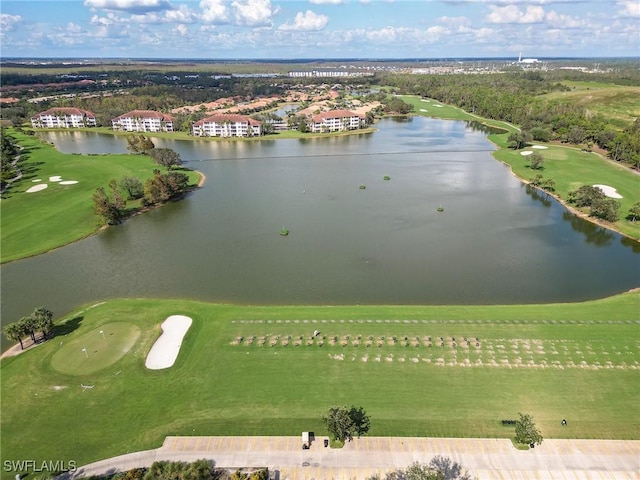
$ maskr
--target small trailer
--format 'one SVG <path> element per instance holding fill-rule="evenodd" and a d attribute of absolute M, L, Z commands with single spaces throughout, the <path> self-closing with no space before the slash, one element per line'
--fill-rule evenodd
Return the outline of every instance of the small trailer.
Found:
<path fill-rule="evenodd" d="M 310 447 L 310 437 L 309 432 L 302 432 L 302 449 L 309 449 Z"/>

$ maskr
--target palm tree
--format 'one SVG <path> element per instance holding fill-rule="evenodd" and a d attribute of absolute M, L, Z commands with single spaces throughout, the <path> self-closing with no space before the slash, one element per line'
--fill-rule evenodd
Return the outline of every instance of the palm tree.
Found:
<path fill-rule="evenodd" d="M 34 320 L 35 327 L 42 331 L 45 339 L 49 337 L 52 332 L 53 326 L 53 312 L 44 307 L 39 307 L 34 310 L 31 316 Z"/>
<path fill-rule="evenodd" d="M 8 339 L 14 341 L 19 341 L 22 351 L 24 348 L 22 341 L 22 329 L 19 323 L 12 323 L 4 326 L 3 332 Z"/>

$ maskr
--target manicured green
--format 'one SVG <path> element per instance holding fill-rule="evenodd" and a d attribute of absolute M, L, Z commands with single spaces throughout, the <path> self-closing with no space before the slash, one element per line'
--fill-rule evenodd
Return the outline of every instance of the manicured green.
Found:
<path fill-rule="evenodd" d="M 3 196 L 1 212 L 1 261 L 5 262 L 39 254 L 94 234 L 101 226 L 100 220 L 93 212 L 92 196 L 98 186 L 106 187 L 110 179 L 120 180 L 124 176 L 138 177 L 143 181 L 153 175 L 153 170 L 158 167 L 149 157 L 142 155 L 73 155 L 61 153 L 52 146 L 41 142 L 38 138 L 13 131 L 9 131 L 24 148 L 19 166 L 24 173 L 23 178 L 12 185 Z M 47 189 L 34 193 L 26 193 L 37 178 L 48 185 Z M 63 185 L 49 181 L 50 176 L 60 176 L 63 180 L 77 180 L 77 185 Z M 197 172 L 187 171 L 191 183 L 197 183 L 199 176 Z"/>
<path fill-rule="evenodd" d="M 640 439 L 638 316 L 640 293 L 635 292 L 583 303 L 547 305 L 465 306 L 232 306 L 177 300 L 114 300 L 73 312 L 57 324 L 57 337 L 33 349 L 0 362 L 2 398 L 1 443 L 3 459 L 72 459 L 82 464 L 118 454 L 160 446 L 166 435 L 298 435 L 303 431 L 326 434 L 322 417 L 331 405 L 362 406 L 371 418 L 370 435 L 448 436 L 457 437 L 513 437 L 513 427 L 502 427 L 502 419 L 517 419 L 518 411 L 532 414 L 544 437 Z M 102 340 L 100 330 L 107 332 L 118 322 L 138 327 L 140 336 L 121 358 L 110 364 L 91 350 L 85 364 L 96 362 L 100 368 L 84 375 L 78 358 L 66 362 L 72 374 L 60 373 L 59 354 L 70 345 L 79 346 L 92 339 L 91 348 L 98 349 Z M 160 333 L 160 324 L 172 314 L 184 314 L 194 319 L 174 367 L 151 372 L 144 367 L 145 356 Z M 119 349 L 127 342 L 120 340 L 110 345 Z M 559 423 L 566 417 L 567 428 Z"/>
<path fill-rule="evenodd" d="M 68 342 L 61 341 L 59 347 L 51 359 L 51 366 L 60 373 L 80 376 L 94 373 L 111 365 L 120 359 L 133 347 L 140 335 L 140 327 L 126 322 L 110 322 L 87 332 L 83 335 L 77 336 Z"/>

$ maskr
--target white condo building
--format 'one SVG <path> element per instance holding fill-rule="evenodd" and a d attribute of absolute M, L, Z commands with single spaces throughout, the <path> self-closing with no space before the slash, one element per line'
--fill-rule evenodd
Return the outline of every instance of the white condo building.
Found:
<path fill-rule="evenodd" d="M 66 107 L 56 107 L 37 114 L 31 118 L 31 123 L 33 128 L 72 128 L 91 127 L 96 126 L 96 120 L 95 115 L 91 112 L 76 108 Z"/>
<path fill-rule="evenodd" d="M 262 135 L 262 122 L 256 120 L 248 116 L 233 114 L 218 114 L 203 119 L 193 124 L 192 129 L 193 136 L 238 137 L 258 136 Z"/>
<path fill-rule="evenodd" d="M 156 111 L 144 110 L 134 110 L 112 119 L 112 128 L 117 131 L 142 132 L 169 132 L 173 131 L 173 126 L 174 118 L 168 115 Z"/>
<path fill-rule="evenodd" d="M 322 112 L 312 116 L 311 119 L 310 130 L 315 133 L 332 132 L 359 129 L 366 125 L 366 120 L 364 116 L 355 113 L 347 110 L 330 110 L 332 111 Z"/>

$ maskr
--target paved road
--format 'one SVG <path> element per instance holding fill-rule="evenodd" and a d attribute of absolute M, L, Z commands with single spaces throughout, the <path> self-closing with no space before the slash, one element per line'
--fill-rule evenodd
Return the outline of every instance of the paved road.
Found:
<path fill-rule="evenodd" d="M 203 458 L 214 460 L 217 467 L 267 467 L 271 470 L 279 470 L 281 480 L 318 480 L 365 479 L 376 473 L 382 474 L 396 468 L 402 468 L 415 461 L 428 462 L 434 455 L 444 455 L 460 463 L 479 480 L 640 480 L 640 441 L 590 440 L 545 440 L 542 445 L 528 451 L 517 451 L 506 439 L 458 439 L 436 438 L 367 437 L 347 443 L 343 449 L 336 450 L 323 447 L 323 437 L 317 438 L 309 450 L 301 450 L 301 437 L 213 437 L 167 437 L 160 448 L 116 457 L 82 467 L 69 478 L 108 473 L 147 466 L 158 460 L 174 460 L 191 461 Z"/>

